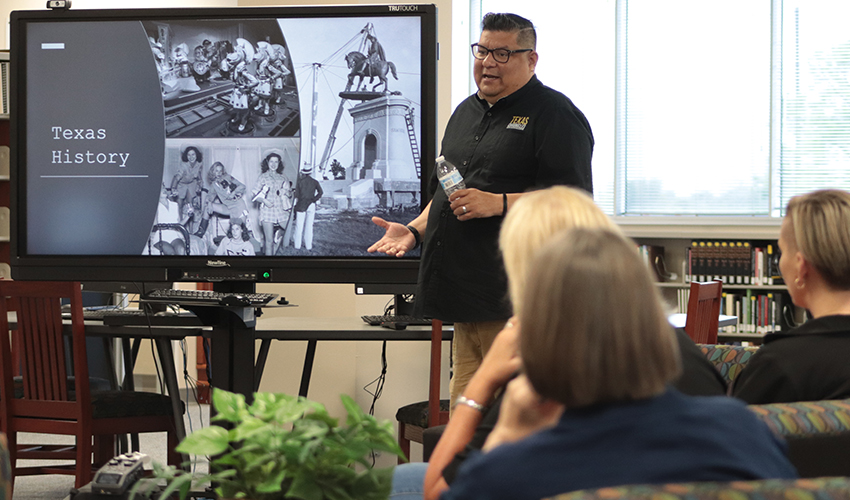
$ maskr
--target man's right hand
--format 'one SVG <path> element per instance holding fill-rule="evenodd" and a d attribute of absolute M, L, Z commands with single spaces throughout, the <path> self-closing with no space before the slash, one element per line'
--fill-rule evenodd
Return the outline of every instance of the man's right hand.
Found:
<path fill-rule="evenodd" d="M 415 238 L 411 232 L 406 226 L 399 223 L 389 222 L 379 217 L 372 217 L 372 222 L 385 229 L 385 234 L 375 243 L 366 250 L 371 253 L 380 252 L 391 256 L 402 257 L 407 252 L 414 248 L 415 244 Z"/>

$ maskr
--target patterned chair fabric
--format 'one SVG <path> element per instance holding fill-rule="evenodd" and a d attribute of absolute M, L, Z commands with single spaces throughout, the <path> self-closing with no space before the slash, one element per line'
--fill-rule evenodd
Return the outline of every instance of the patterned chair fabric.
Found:
<path fill-rule="evenodd" d="M 714 344 L 699 344 L 700 348 L 710 362 L 712 362 L 729 385 L 737 378 L 754 353 L 758 350 L 758 346 L 741 346 Z"/>
<path fill-rule="evenodd" d="M 759 405 L 750 405 L 749 409 L 758 415 L 771 429 L 775 433 L 788 438 L 816 434 L 837 434 L 850 432 L 850 400 L 763 404 Z"/>
<path fill-rule="evenodd" d="M 725 483 L 711 482 L 656 485 L 639 485 L 614 487 L 577 491 L 556 496 L 551 500 L 715 500 L 827 500 L 850 499 L 850 477 L 825 477 L 816 479 L 742 481 Z"/>
<path fill-rule="evenodd" d="M 823 401 L 750 405 L 749 408 L 777 434 L 783 436 L 788 445 L 788 458 L 797 469 L 800 477 L 811 478 L 830 476 L 850 476 L 850 400 Z"/>

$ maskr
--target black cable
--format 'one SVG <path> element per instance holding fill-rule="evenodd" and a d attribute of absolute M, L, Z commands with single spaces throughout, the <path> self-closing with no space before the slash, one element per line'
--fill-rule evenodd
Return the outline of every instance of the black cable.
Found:
<path fill-rule="evenodd" d="M 377 400 L 381 397 L 384 385 L 386 379 L 387 367 L 388 366 L 386 352 L 387 342 L 385 339 L 382 344 L 381 367 L 381 374 L 375 379 L 363 387 L 363 390 L 372 396 L 373 398 L 369 411 L 370 415 L 374 416 L 374 413 Z M 370 392 L 369 387 L 375 385 L 375 392 Z"/>
<path fill-rule="evenodd" d="M 363 387 L 363 390 L 373 397 L 368 413 L 374 417 L 376 402 L 381 396 L 386 378 L 387 368 L 388 366 L 386 352 L 387 342 L 385 339 L 382 344 L 381 365 L 381 374 L 375 379 Z M 375 450 L 371 450 L 370 454 L 372 462 L 372 466 L 375 466 L 377 457 Z M 368 388 L 373 385 L 376 386 L 375 391 L 371 392 Z"/>
<path fill-rule="evenodd" d="M 206 340 L 202 338 L 204 357 L 205 357 L 206 365 L 207 380 L 212 388 L 212 380 L 211 361 L 210 344 Z"/>

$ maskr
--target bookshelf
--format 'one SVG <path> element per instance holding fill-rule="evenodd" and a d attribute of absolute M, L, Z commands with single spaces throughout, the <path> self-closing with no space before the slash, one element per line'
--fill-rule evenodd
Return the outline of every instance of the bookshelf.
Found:
<path fill-rule="evenodd" d="M 696 227 L 673 236 L 660 231 L 663 237 L 647 236 L 645 229 L 623 228 L 643 250 L 639 249 L 648 265 L 656 272 L 659 288 L 670 309 L 676 312 L 686 312 L 690 281 L 707 281 L 716 277 L 726 278 L 723 286 L 724 300 L 720 313 L 739 316 L 739 326 L 722 328 L 719 334 L 719 342 L 750 342 L 758 344 L 766 333 L 777 330 L 786 331 L 795 325 L 802 323 L 805 312 L 793 306 L 778 271 L 778 246 L 776 242 L 780 228 L 777 224 L 774 232 L 770 229 L 760 228 L 754 232 L 757 238 L 742 237 L 745 232 L 736 227 L 727 235 L 717 231 L 701 231 Z M 727 253 L 717 252 L 717 260 L 726 259 L 726 263 L 698 273 L 694 273 L 693 242 L 704 242 L 706 250 L 710 241 L 714 252 L 717 244 L 722 251 L 725 242 Z M 742 249 L 750 246 L 746 258 L 749 266 L 742 269 L 743 263 L 730 264 L 729 244 Z M 747 274 L 747 279 L 738 277 L 743 269 Z M 757 258 L 755 248 L 764 249 Z M 768 244 L 772 250 L 768 259 Z"/>

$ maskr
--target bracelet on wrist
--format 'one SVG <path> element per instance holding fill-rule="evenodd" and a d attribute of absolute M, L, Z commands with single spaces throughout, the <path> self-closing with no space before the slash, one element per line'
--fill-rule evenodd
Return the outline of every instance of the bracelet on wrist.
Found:
<path fill-rule="evenodd" d="M 474 409 L 482 413 L 484 413 L 488 410 L 487 406 L 481 404 L 473 400 L 467 398 L 463 396 L 461 396 L 456 399 L 455 406 L 464 405 Z"/>
<path fill-rule="evenodd" d="M 421 242 L 421 236 L 418 230 L 414 227 L 410 225 L 407 225 L 406 228 L 411 232 L 414 237 L 415 241 L 415 244 L 413 248 L 414 249 L 420 246 Z"/>
<path fill-rule="evenodd" d="M 503 200 L 503 209 L 502 216 L 505 216 L 507 212 L 508 208 L 508 202 L 507 195 L 508 194 L 504 193 L 502 194 Z"/>

